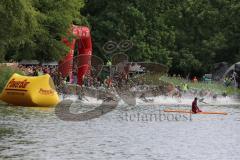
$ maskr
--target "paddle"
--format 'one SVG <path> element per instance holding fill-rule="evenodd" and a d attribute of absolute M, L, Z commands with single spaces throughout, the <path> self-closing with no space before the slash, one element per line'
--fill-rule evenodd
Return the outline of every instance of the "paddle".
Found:
<path fill-rule="evenodd" d="M 206 104 L 209 104 L 205 102 L 204 103 L 204 98 L 200 98 L 202 99 L 199 99 L 199 102 Z"/>
<path fill-rule="evenodd" d="M 206 104 L 210 106 L 216 106 L 211 104 L 210 104 L 206 102 L 204 102 L 204 98 L 202 98 L 198 100 L 200 101 L 198 102 Z"/>

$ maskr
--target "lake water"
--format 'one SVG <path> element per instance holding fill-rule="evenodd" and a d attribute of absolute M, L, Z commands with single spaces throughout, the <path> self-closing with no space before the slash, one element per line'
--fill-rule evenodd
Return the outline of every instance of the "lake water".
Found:
<path fill-rule="evenodd" d="M 121 104 L 114 110 L 98 118 L 87 121 L 74 122 L 61 120 L 57 117 L 53 108 L 38 108 L 12 107 L 4 105 L 0 105 L 0 116 L 1 128 L 12 130 L 12 132 L 1 136 L 0 145 L 0 159 L 5 159 L 28 160 L 33 159 L 46 160 L 44 159 L 59 160 L 75 159 L 82 160 L 127 160 L 190 160 L 201 160 L 205 159 L 212 160 L 240 160 L 240 106 L 234 102 L 231 106 L 230 100 L 226 100 L 227 104 L 215 102 L 215 105 L 205 105 L 200 108 L 205 111 L 227 112 L 229 115 L 194 115 L 174 113 L 168 114 L 163 112 L 164 108 L 181 109 L 190 109 L 183 103 L 190 103 L 186 101 L 178 106 L 170 104 L 161 105 L 153 104 L 144 105 L 140 103 L 133 107 Z M 82 112 L 85 108 L 75 105 L 75 112 Z"/>

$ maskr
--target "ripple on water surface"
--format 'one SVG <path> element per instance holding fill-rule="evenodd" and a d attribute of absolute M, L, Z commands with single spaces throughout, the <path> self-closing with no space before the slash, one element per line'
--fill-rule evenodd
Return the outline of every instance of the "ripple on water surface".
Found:
<path fill-rule="evenodd" d="M 168 159 L 173 160 L 178 159 L 182 160 L 203 159 L 213 160 L 220 159 L 224 160 L 229 159 L 239 160 L 240 150 L 240 111 L 239 107 L 223 106 L 205 106 L 201 109 L 208 111 L 215 111 L 228 112 L 228 116 L 220 115 L 192 115 L 192 121 L 190 121 L 188 114 L 182 115 L 182 120 L 177 120 L 173 118 L 169 120 L 167 118 L 159 120 L 159 112 L 166 108 L 173 108 L 171 107 L 151 105 L 153 106 L 140 105 L 133 107 L 121 105 L 115 110 L 99 118 L 87 121 L 75 122 L 69 122 L 60 120 L 54 113 L 54 108 L 50 109 L 37 109 L 29 108 L 0 106 L 1 128 L 11 128 L 12 132 L 1 136 L 0 145 L 0 155 L 1 159 L 71 159 L 84 159 L 88 160 L 96 159 L 101 160 L 112 159 L 116 160 L 133 159 L 146 159 L 151 160 Z M 180 106 L 177 108 L 186 109 L 186 106 Z M 169 116 L 180 116 L 175 114 Z M 86 107 L 81 110 L 85 111 Z"/>

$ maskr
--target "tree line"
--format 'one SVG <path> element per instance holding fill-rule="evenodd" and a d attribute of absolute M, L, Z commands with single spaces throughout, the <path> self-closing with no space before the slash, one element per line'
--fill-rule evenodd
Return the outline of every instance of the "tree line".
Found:
<path fill-rule="evenodd" d="M 0 5 L 0 58 L 6 60 L 13 59 L 17 60 L 24 59 L 37 59 L 41 61 L 50 60 L 58 60 L 66 54 L 68 49 L 61 41 L 61 37 L 74 38 L 67 32 L 71 24 L 84 25 L 90 26 L 93 44 L 93 54 L 103 58 L 107 61 L 105 54 L 102 48 L 105 43 L 109 41 L 120 42 L 124 40 L 130 40 L 133 44 L 133 48 L 126 52 L 132 61 L 158 62 L 167 65 L 170 69 L 170 73 L 180 74 L 184 76 L 189 74 L 200 75 L 210 72 L 213 64 L 224 61 L 230 64 L 240 61 L 240 2 L 237 0 L 170 0 L 123 0 L 119 1 L 111 0 L 90 0 L 86 1 L 80 0 L 61 0 L 57 1 L 53 0 L 1 0 Z"/>

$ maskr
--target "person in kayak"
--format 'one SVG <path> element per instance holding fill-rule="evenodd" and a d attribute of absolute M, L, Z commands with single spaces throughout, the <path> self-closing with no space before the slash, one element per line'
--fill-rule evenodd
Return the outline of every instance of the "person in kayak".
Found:
<path fill-rule="evenodd" d="M 197 100 L 198 100 L 196 96 L 194 100 L 192 103 L 192 112 L 194 113 L 203 112 L 198 108 L 197 104 Z"/>

